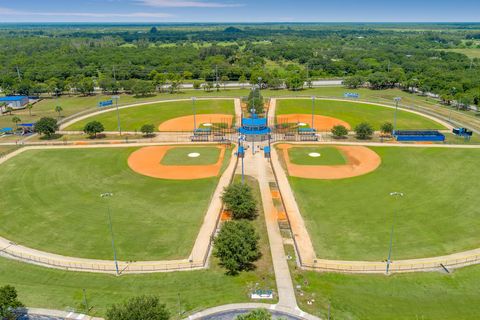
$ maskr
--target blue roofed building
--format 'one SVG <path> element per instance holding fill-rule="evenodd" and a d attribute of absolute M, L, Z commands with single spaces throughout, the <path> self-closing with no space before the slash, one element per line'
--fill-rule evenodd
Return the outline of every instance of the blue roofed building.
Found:
<path fill-rule="evenodd" d="M 29 99 L 28 96 L 6 96 L 4 97 L 0 97 L 0 105 L 6 104 L 5 105 L 1 107 L 1 112 L 5 112 L 7 107 L 10 107 L 14 109 L 23 109 L 29 103 Z"/>

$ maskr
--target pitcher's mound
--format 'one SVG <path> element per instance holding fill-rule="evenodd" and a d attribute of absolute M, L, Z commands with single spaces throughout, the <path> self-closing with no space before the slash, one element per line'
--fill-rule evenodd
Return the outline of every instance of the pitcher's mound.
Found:
<path fill-rule="evenodd" d="M 225 146 L 219 146 L 220 154 L 217 163 L 210 165 L 162 165 L 161 162 L 167 151 L 176 147 L 172 146 L 152 146 L 142 148 L 132 153 L 128 159 L 128 166 L 134 171 L 140 174 L 155 178 L 175 180 L 189 180 L 215 177 L 220 173 L 225 153 Z"/>
<path fill-rule="evenodd" d="M 212 126 L 212 124 L 219 123 L 225 123 L 229 127 L 231 127 L 233 119 L 233 115 L 223 114 L 199 114 L 195 116 L 195 121 L 194 120 L 194 116 L 192 115 L 180 117 L 168 120 L 160 124 L 158 130 L 163 132 L 188 131 L 193 131 L 194 127 L 194 121 L 196 124 L 196 130 L 203 124 L 208 124 L 208 126 Z"/>
<path fill-rule="evenodd" d="M 342 152 L 347 160 L 347 164 L 343 165 L 298 165 L 291 162 L 289 156 L 288 150 L 293 145 L 281 144 L 277 146 L 281 151 L 285 160 L 285 161 L 289 176 L 311 179 L 321 179 L 328 180 L 349 178 L 367 174 L 377 169 L 381 163 L 381 159 L 379 155 L 369 148 L 361 146 L 334 146 L 341 152 Z"/>
<path fill-rule="evenodd" d="M 349 130 L 351 129 L 351 126 L 345 121 L 330 117 L 318 115 L 314 115 L 314 128 L 318 131 L 327 131 L 331 130 L 334 126 L 338 125 L 342 125 Z M 311 127 L 312 123 L 312 114 L 284 114 L 277 116 L 277 124 L 295 123 L 300 126 L 305 126 L 307 125 Z"/>

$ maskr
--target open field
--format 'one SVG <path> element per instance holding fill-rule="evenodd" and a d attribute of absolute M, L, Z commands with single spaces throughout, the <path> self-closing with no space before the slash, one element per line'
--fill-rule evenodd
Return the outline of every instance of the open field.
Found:
<path fill-rule="evenodd" d="M 447 49 L 442 51 L 445 51 L 454 52 L 463 54 L 470 58 L 474 59 L 475 58 L 480 58 L 480 48 L 464 48 L 462 49 Z"/>
<path fill-rule="evenodd" d="M 386 122 L 393 122 L 395 109 L 355 102 L 350 102 L 327 100 L 317 100 L 315 103 L 315 114 L 336 118 L 345 121 L 350 124 L 352 128 L 362 122 L 367 122 L 371 124 L 375 130 L 379 130 L 382 124 Z M 436 122 L 418 115 L 399 110 L 397 119 L 398 129 L 444 129 L 444 127 Z M 312 106 L 312 101 L 308 99 L 300 100 L 277 100 L 277 115 L 286 114 L 311 114 Z"/>
<path fill-rule="evenodd" d="M 193 114 L 192 101 L 179 101 L 177 102 L 160 103 L 124 109 L 120 109 L 120 115 L 122 130 L 127 131 L 139 131 L 142 125 L 147 124 L 152 124 L 157 128 L 162 123 L 168 120 L 179 117 Z M 232 100 L 199 100 L 195 102 L 196 114 L 223 114 L 234 115 L 234 106 Z M 71 125 L 65 130 L 82 130 L 86 123 L 95 120 L 100 121 L 104 126 L 107 131 L 113 131 L 117 130 L 117 113 L 113 111 L 90 117 Z"/>
<path fill-rule="evenodd" d="M 111 209 L 117 251 L 119 260 L 151 260 L 184 258 L 188 257 L 209 204 L 211 195 L 217 184 L 217 178 L 182 181 L 166 180 L 151 178 L 135 173 L 128 167 L 127 159 L 136 148 L 97 148 L 89 149 L 34 150 L 25 152 L 6 162 L 0 167 L 0 179 L 9 191 L 0 193 L 2 205 L 0 233 L 5 238 L 30 247 L 65 255 L 89 258 L 112 259 L 106 200 Z M 100 198 L 100 193 L 113 192 L 113 197 L 108 200 Z"/>
<path fill-rule="evenodd" d="M 306 165 L 341 165 L 346 164 L 346 160 L 344 156 L 339 149 L 333 147 L 323 146 L 318 147 L 293 147 L 288 150 L 289 155 L 290 159 L 293 164 Z M 314 154 L 317 153 L 321 156 L 315 157 L 310 156 L 310 154 Z"/>
<path fill-rule="evenodd" d="M 290 261 L 290 265 L 294 279 L 294 285 L 301 285 L 302 295 L 297 294 L 297 299 L 301 309 L 326 319 L 328 315 L 328 308 L 330 303 L 332 319 L 443 319 L 476 319 L 480 310 L 478 302 L 478 288 L 480 284 L 480 266 L 472 266 L 457 270 L 452 274 L 432 273 L 397 274 L 386 277 L 382 275 L 352 275 L 328 273 L 321 273 L 300 271 L 294 267 L 294 262 Z M 287 246 L 287 252 L 294 257 L 294 251 L 291 246 Z M 316 300 L 310 306 L 307 301 L 312 299 Z"/>
<path fill-rule="evenodd" d="M 480 150 L 427 148 L 376 147 L 371 149 L 380 155 L 382 162 L 378 169 L 366 175 L 353 178 L 337 180 L 317 180 L 290 177 L 290 182 L 314 245 L 318 257 L 330 259 L 383 261 L 387 256 L 393 215 L 395 212 L 395 229 L 392 258 L 394 260 L 442 255 L 480 247 L 478 232 L 480 225 L 478 218 L 478 204 L 475 185 L 480 177 L 474 159 L 480 156 Z M 404 198 L 393 198 L 388 194 L 395 191 L 405 193 Z"/>
<path fill-rule="evenodd" d="M 159 296 L 160 300 L 167 305 L 176 319 L 181 318 L 178 314 L 179 310 L 189 312 L 223 304 L 250 301 L 248 294 L 256 283 L 274 282 L 273 277 L 272 266 L 269 265 L 251 272 L 242 273 L 234 277 L 225 275 L 224 270 L 217 266 L 215 258 L 209 270 L 180 272 L 132 275 L 118 277 L 110 275 L 65 271 L 40 267 L 3 258 L 0 258 L 0 285 L 10 284 L 15 286 L 19 294 L 19 299 L 28 306 L 63 310 L 69 307 L 85 313 L 82 289 L 86 289 L 88 303 L 91 308 L 90 314 L 104 316 L 107 308 L 111 304 L 120 302 L 130 297 L 146 294 Z"/>

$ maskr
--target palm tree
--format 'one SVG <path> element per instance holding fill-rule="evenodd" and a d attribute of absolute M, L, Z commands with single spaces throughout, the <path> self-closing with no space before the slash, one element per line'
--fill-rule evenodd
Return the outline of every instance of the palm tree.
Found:
<path fill-rule="evenodd" d="M 58 114 L 58 118 L 62 117 L 61 116 L 61 111 L 63 111 L 63 108 L 61 106 L 57 106 L 56 105 L 55 110 Z"/>
<path fill-rule="evenodd" d="M 16 128 L 18 128 L 18 123 L 22 121 L 21 120 L 18 116 L 14 116 L 13 118 L 12 116 L 12 122 L 15 123 Z"/>
<path fill-rule="evenodd" d="M 8 106 L 7 105 L 6 110 L 9 114 L 10 116 L 12 114 L 13 110 L 14 109 L 10 106 Z"/>

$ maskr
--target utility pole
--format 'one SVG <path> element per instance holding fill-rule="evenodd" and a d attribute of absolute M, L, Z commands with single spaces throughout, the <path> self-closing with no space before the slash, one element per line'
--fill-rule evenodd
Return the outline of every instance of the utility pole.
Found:
<path fill-rule="evenodd" d="M 218 65 L 215 65 L 215 72 L 216 84 L 216 88 L 218 85 Z"/>
<path fill-rule="evenodd" d="M 116 82 L 116 73 L 115 66 L 114 64 L 112 70 L 113 68 L 113 77 Z"/>
<path fill-rule="evenodd" d="M 314 121 L 315 105 L 315 96 L 312 96 L 312 112 L 311 125 L 311 129 L 314 130 Z"/>

